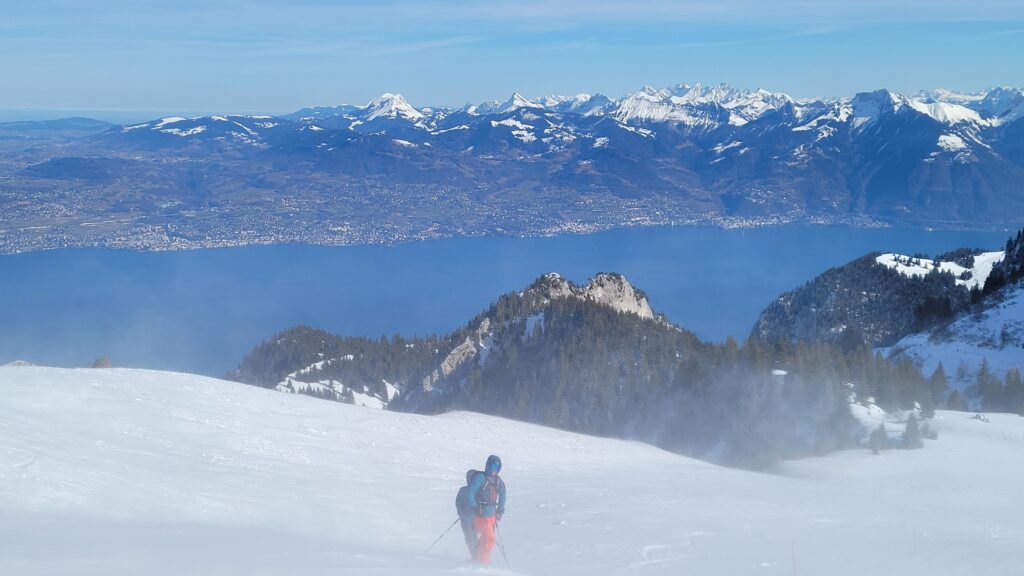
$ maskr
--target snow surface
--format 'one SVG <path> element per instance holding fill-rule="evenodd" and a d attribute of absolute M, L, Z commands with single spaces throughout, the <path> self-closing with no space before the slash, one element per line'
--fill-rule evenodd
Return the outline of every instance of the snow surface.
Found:
<path fill-rule="evenodd" d="M 186 118 L 180 117 L 164 117 L 158 121 L 158 122 L 154 127 L 154 129 L 159 129 L 169 124 L 181 122 L 186 120 Z"/>
<path fill-rule="evenodd" d="M 888 451 L 877 457 L 862 449 L 784 464 L 776 476 L 722 468 L 635 443 L 579 435 L 470 413 L 429 417 L 370 410 L 192 375 L 135 370 L 76 370 L 18 367 L 0 369 L 0 573 L 19 575 L 259 575 L 282 574 L 425 575 L 473 573 L 551 575 L 684 574 L 861 576 L 876 572 L 937 575 L 1018 574 L 1024 541 L 1024 503 L 1017 497 L 1024 460 L 1024 417 L 991 414 L 986 423 L 963 413 L 940 412 L 931 426 L 940 436 L 919 451 Z M 499 532 L 511 566 L 506 568 L 497 550 L 493 569 L 469 566 L 458 528 L 454 528 L 426 555 L 424 551 L 454 519 L 453 498 L 468 468 L 479 468 L 489 453 L 502 455 L 510 500 Z"/>
<path fill-rule="evenodd" d="M 176 128 L 168 128 L 160 130 L 160 132 L 172 134 L 184 137 L 190 136 L 204 132 L 206 129 L 206 125 L 199 125 L 192 128 L 183 130 Z"/>
<path fill-rule="evenodd" d="M 945 102 L 935 102 L 927 103 L 912 99 L 906 99 L 907 105 L 917 111 L 945 124 L 953 124 L 969 122 L 981 125 L 987 124 L 976 111 L 961 105 Z"/>
<path fill-rule="evenodd" d="M 948 152 L 955 152 L 970 149 L 960 136 L 953 134 L 944 134 L 939 136 L 937 144 L 938 144 L 939 148 Z"/>
<path fill-rule="evenodd" d="M 975 256 L 973 268 L 969 269 L 952 262 L 944 261 L 940 263 L 939 268 L 940 272 L 951 272 L 956 279 L 956 283 L 971 289 L 976 288 L 980 289 L 991 272 L 994 265 L 1004 259 L 1005 251 L 980 253 Z M 909 277 L 922 277 L 931 272 L 935 269 L 935 262 L 929 259 L 912 257 L 891 253 L 887 253 L 876 257 L 876 262 Z M 970 272 L 970 279 L 961 279 L 960 276 L 966 272 Z"/>

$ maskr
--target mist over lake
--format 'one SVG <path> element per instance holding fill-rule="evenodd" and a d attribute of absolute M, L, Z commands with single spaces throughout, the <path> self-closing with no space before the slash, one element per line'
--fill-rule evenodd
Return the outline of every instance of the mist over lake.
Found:
<path fill-rule="evenodd" d="M 169 252 L 138 252 L 97 249 L 70 249 L 0 256 L 0 302 L 4 303 L 0 328 L 0 364 L 20 359 L 40 364 L 67 366 L 89 365 L 96 357 L 107 354 L 115 365 L 221 375 L 233 368 L 254 345 L 295 324 L 308 324 L 342 335 L 421 335 L 446 332 L 463 324 L 503 293 L 522 289 L 543 273 L 557 272 L 580 284 L 597 272 L 620 272 L 647 294 L 654 309 L 707 340 L 745 339 L 761 310 L 778 294 L 796 287 L 829 268 L 872 251 L 937 254 L 961 247 L 1000 249 L 1011 232 L 936 232 L 901 229 L 863 229 L 835 226 L 788 226 L 737 230 L 703 227 L 667 227 L 623 229 L 591 235 L 538 238 L 465 238 L 386 246 L 329 247 L 285 245 Z"/>

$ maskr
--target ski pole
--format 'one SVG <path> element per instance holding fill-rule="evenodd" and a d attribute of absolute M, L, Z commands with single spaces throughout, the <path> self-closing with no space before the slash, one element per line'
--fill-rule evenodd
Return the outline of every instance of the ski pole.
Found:
<path fill-rule="evenodd" d="M 433 547 L 435 545 L 449 532 L 453 526 L 461 520 L 457 517 L 456 520 L 447 528 L 442 533 L 426 550 L 424 554 L 428 553 Z"/>
<path fill-rule="evenodd" d="M 510 563 L 509 563 L 505 549 L 501 540 L 500 531 L 498 527 L 500 523 L 496 522 L 495 525 L 495 530 L 497 538 L 497 543 L 499 548 L 506 563 L 506 565 L 510 567 Z"/>

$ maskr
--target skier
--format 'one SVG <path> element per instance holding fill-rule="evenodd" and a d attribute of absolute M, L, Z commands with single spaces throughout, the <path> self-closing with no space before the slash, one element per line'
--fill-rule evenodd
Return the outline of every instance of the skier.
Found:
<path fill-rule="evenodd" d="M 456 499 L 456 508 L 466 544 L 471 558 L 475 558 L 478 544 L 478 537 L 474 521 L 476 516 L 476 512 L 477 508 L 469 492 L 469 486 L 476 475 L 481 474 L 479 471 L 471 469 L 466 472 L 466 485 L 459 489 Z"/>
<path fill-rule="evenodd" d="M 502 466 L 501 460 L 497 455 L 492 455 L 487 458 L 484 472 L 473 475 L 469 483 L 467 491 L 472 501 L 476 506 L 474 523 L 478 537 L 475 558 L 477 562 L 485 564 L 490 562 L 490 556 L 497 540 L 495 532 L 496 524 L 502 517 L 505 511 L 506 495 L 506 489 L 503 481 L 498 474 Z"/>

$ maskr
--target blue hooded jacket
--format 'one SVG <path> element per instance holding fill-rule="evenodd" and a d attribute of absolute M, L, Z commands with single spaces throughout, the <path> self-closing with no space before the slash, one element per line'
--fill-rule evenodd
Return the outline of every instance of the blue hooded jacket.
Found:
<path fill-rule="evenodd" d="M 493 455 L 488 458 L 484 472 L 476 474 L 471 480 L 468 486 L 468 492 L 471 501 L 476 505 L 479 515 L 483 517 L 491 517 L 504 514 L 506 499 L 506 489 L 503 481 L 498 474 L 501 468 L 501 459 Z"/>

